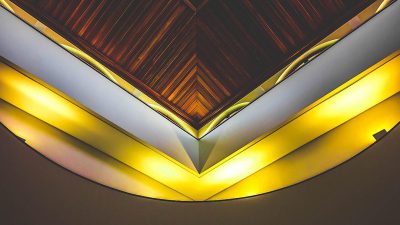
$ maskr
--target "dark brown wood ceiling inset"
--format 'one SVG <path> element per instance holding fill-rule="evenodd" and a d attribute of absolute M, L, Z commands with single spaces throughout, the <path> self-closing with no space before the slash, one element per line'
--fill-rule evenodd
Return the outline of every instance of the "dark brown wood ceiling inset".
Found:
<path fill-rule="evenodd" d="M 12 0 L 18 5 L 50 27 L 164 106 L 177 114 L 197 128 L 204 124 L 259 85 L 300 54 L 369 5 L 374 1 L 356 0 L 251 0 L 133 0 Z"/>

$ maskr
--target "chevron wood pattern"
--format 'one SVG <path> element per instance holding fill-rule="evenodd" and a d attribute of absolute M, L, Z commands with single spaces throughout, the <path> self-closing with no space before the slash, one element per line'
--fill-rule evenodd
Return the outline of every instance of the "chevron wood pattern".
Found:
<path fill-rule="evenodd" d="M 374 1 L 363 0 L 230 0 L 55 0 L 11 0 L 24 9 L 138 88 L 197 128 L 211 120 L 215 116 L 245 95 L 335 29 Z"/>

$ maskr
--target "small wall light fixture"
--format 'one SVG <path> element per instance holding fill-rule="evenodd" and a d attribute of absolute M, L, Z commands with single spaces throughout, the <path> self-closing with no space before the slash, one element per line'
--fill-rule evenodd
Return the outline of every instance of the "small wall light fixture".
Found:
<path fill-rule="evenodd" d="M 377 141 L 384 137 L 387 133 L 388 132 L 384 129 L 383 129 L 378 132 L 374 134 L 373 135 L 373 136 L 375 139 Z"/>

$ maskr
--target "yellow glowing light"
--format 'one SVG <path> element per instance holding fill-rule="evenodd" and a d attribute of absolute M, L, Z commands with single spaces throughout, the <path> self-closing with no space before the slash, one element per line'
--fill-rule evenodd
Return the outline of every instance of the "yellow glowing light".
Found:
<path fill-rule="evenodd" d="M 361 114 L 322 136 L 296 150 L 296 151 L 273 163 L 225 190 L 213 196 L 210 200 L 218 200 L 245 197 L 272 191 L 298 183 L 317 175 L 335 166 L 344 162 L 362 151 L 375 142 L 372 135 L 378 131 L 383 129 L 390 130 L 400 121 L 400 92 L 386 100 Z"/>
<path fill-rule="evenodd" d="M 16 135 L 25 139 L 27 144 L 51 160 L 64 167 L 89 179 L 125 192 L 157 198 L 176 200 L 192 200 L 167 187 L 134 169 L 109 157 L 97 150 L 86 145 L 69 135 L 7 103 L 0 99 L 0 121 Z"/>
<path fill-rule="evenodd" d="M 383 0 L 383 2 L 381 3 L 376 11 L 376 13 L 380 12 L 382 10 L 386 7 L 388 6 L 391 1 L 392 0 Z"/>
<path fill-rule="evenodd" d="M 156 149 L 143 142 L 120 131 L 99 119 L 88 112 L 70 102 L 66 99 L 53 92 L 4 63 L 0 63 L 0 98 L 9 103 L 45 122 L 94 147 L 110 156 L 168 186 L 172 185 L 176 191 L 183 187 L 188 188 L 190 182 L 197 178 L 196 172 L 188 168 Z M 180 183 L 175 179 L 171 179 L 172 174 L 176 177 L 181 177 L 182 181 L 187 183 L 187 185 L 177 185 Z M 169 173 L 160 172 L 160 168 Z M 147 163 L 152 161 L 152 165 Z"/>
<path fill-rule="evenodd" d="M 244 162 L 245 165 L 250 164 L 247 160 L 253 159 L 251 168 L 247 168 L 245 172 L 239 173 L 234 178 L 228 172 L 227 176 L 230 180 L 231 184 L 241 180 L 270 164 L 276 161 L 302 146 L 335 128 L 384 100 L 394 95 L 400 91 L 400 76 L 397 75 L 400 71 L 400 56 L 396 56 L 378 68 L 367 74 L 364 74 L 362 78 L 351 84 L 343 84 L 347 87 L 312 108 L 274 132 L 264 137 L 259 139 L 249 147 L 238 151 L 224 160 L 205 171 L 202 179 L 210 184 L 214 183 L 217 189 L 223 186 L 226 188 L 230 185 L 224 186 L 223 182 L 219 181 L 226 167 L 232 168 Z"/>
<path fill-rule="evenodd" d="M 246 157 L 240 160 L 235 160 L 230 163 L 228 163 L 215 170 L 216 172 L 213 174 L 212 179 L 218 180 L 222 183 L 223 182 L 227 182 L 228 184 L 232 184 L 229 181 L 233 179 L 235 180 L 239 176 L 247 176 L 249 171 L 256 165 L 262 163 L 263 158 L 264 158 L 262 153 L 258 152 L 252 152 L 248 154 L 247 153 Z"/>
<path fill-rule="evenodd" d="M 7 9 L 13 13 L 15 13 L 11 6 L 4 0 L 0 0 L 0 4 L 1 4 Z"/>
<path fill-rule="evenodd" d="M 55 32 L 48 28 L 40 31 L 56 42 L 60 44 L 69 51 L 86 61 L 93 66 L 118 85 L 143 101 L 150 104 L 154 101 L 142 93 L 136 94 L 135 88 L 133 86 L 117 75 L 113 73 L 101 64 L 79 49 L 74 46 Z M 211 122 L 203 127 L 199 130 L 195 129 L 187 123 L 171 112 L 169 112 L 167 116 L 176 123 L 183 129 L 195 137 L 200 138 L 209 132 L 222 120 L 226 117 L 226 112 L 222 113 Z M 332 40 L 319 45 L 308 51 L 293 62 L 278 79 L 277 83 L 284 79 L 296 66 L 312 55 L 314 51 L 317 52 L 327 46 L 324 45 L 337 40 Z M 18 6 L 7 0 L 0 0 L 0 4 L 4 5 L 8 9 L 14 13 L 13 7 L 16 11 L 16 14 L 32 26 L 36 26 L 39 21 L 34 18 L 19 8 Z M 390 4 L 391 0 L 383 0 L 376 12 L 378 12 Z M 346 25 L 341 26 L 346 28 Z M 159 111 L 158 109 L 154 108 L 155 110 Z M 178 120 L 174 119 L 178 117 Z M 221 120 L 215 123 L 217 120 Z"/>
<path fill-rule="evenodd" d="M 379 103 L 396 95 L 400 90 L 400 56 L 398 52 L 383 60 L 375 69 L 361 74 L 341 87 L 306 111 L 277 130 L 264 135 L 214 166 L 200 174 L 183 166 L 175 160 L 168 157 L 160 151 L 139 140 L 120 131 L 65 99 L 14 69 L 4 63 L 0 64 L 0 98 L 39 119 L 90 145 L 125 164 L 193 200 L 205 200 L 217 197 L 219 193 L 255 173 L 271 166 L 297 152 L 291 153 L 312 141 L 328 135 L 346 124 L 351 124 L 352 129 L 362 129 L 370 133 L 368 142 L 356 142 L 357 149 L 362 149 L 373 141 L 372 134 L 384 128 L 389 130 L 395 121 L 399 121 L 400 115 L 389 116 L 391 119 L 386 126 L 382 126 L 384 120 L 374 114 L 375 120 L 382 122 L 373 128 L 372 123 L 346 123 L 366 112 L 371 112 Z M 240 196 L 244 193 L 255 193 L 283 187 L 289 184 L 318 173 L 333 165 L 333 161 L 309 170 L 305 170 L 298 174 L 283 173 L 276 169 L 268 173 L 268 179 L 275 180 L 267 189 L 262 187 L 238 192 L 236 196 Z M 385 110 L 399 106 L 397 100 L 385 108 Z M 377 110 L 382 118 L 386 118 L 382 110 Z M 340 144 L 340 139 L 335 139 L 335 143 Z M 343 161 L 348 155 L 339 158 Z M 348 135 L 350 130 L 343 133 Z M 399 111 L 394 110 L 390 113 Z M 331 141 L 326 142 L 330 145 Z"/>

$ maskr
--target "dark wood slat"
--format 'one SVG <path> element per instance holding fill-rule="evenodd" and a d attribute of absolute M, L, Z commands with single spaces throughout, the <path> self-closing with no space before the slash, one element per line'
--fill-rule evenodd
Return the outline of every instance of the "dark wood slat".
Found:
<path fill-rule="evenodd" d="M 372 0 L 284 0 L 124 0 L 118 1 L 104 0 L 11 0 L 50 27 L 145 93 L 172 111 L 197 128 L 209 121 L 229 106 L 233 104 L 316 43 L 373 2 Z"/>

